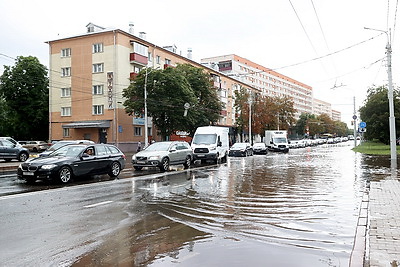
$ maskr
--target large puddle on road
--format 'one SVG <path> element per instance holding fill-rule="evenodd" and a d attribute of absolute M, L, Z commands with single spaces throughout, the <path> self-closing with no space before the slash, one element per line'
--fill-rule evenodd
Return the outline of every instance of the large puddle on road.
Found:
<path fill-rule="evenodd" d="M 273 154 L 243 158 L 230 158 L 227 164 L 208 169 L 197 170 L 189 173 L 170 175 L 158 179 L 134 182 L 134 192 L 140 192 L 144 216 L 133 224 L 124 226 L 119 229 L 97 249 L 75 262 L 74 266 L 106 266 L 110 265 L 131 266 L 329 266 L 348 266 L 350 255 L 352 249 L 362 195 L 369 180 L 393 177 L 387 157 L 372 157 L 354 153 L 348 145 L 293 150 L 288 154 Z M 135 211 L 130 209 L 129 214 L 135 215 Z"/>

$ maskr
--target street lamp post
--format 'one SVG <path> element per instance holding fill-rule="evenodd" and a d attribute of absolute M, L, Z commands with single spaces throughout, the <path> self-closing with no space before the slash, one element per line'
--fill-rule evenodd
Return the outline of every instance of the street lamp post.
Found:
<path fill-rule="evenodd" d="M 149 71 L 148 73 L 148 69 L 146 66 L 145 75 L 144 92 L 144 135 L 145 133 L 144 147 L 147 147 L 148 145 L 148 122 L 147 105 L 147 82 Z"/>
<path fill-rule="evenodd" d="M 382 32 L 386 34 L 387 36 L 387 42 L 386 49 L 387 59 L 388 71 L 387 69 L 388 75 L 388 90 L 389 112 L 389 124 L 390 138 L 390 142 L 391 160 L 397 160 L 396 141 L 396 133 L 395 120 L 394 111 L 393 90 L 392 79 L 391 58 L 391 52 L 392 52 L 389 34 L 388 33 L 387 31 L 380 30 L 364 27 L 364 29 L 372 30 Z"/>
<path fill-rule="evenodd" d="M 149 74 L 155 69 L 151 69 L 149 72 L 147 67 L 146 66 L 145 72 L 145 76 L 144 91 L 144 128 L 145 138 L 144 143 L 144 147 L 147 147 L 149 142 L 148 141 L 148 120 L 147 101 L 147 90 L 148 74 Z M 159 67 L 155 68 L 158 69 L 159 69 Z"/>

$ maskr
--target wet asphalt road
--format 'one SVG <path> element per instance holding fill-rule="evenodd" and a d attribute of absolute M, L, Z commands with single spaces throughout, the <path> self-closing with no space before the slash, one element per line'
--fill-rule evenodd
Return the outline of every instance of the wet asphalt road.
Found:
<path fill-rule="evenodd" d="M 101 177 L 85 180 L 67 187 L 45 184 L 29 186 L 11 177 L 0 179 L 0 183 L 9 181 L 0 198 L 1 215 L 0 220 L 0 261 L 2 266 L 214 266 L 348 266 L 363 191 L 370 180 L 382 179 L 391 174 L 386 157 L 371 157 L 351 152 L 352 142 L 293 150 L 288 154 L 272 153 L 266 156 L 259 155 L 246 158 L 229 158 L 228 163 L 188 170 L 172 171 L 164 174 L 149 170 L 144 176 L 133 177 L 133 171 L 127 170 L 121 175 L 121 179 L 98 181 Z"/>

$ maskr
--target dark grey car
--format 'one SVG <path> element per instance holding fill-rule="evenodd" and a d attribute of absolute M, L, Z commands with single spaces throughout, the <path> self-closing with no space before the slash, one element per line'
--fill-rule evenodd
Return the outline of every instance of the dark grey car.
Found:
<path fill-rule="evenodd" d="M 0 139 L 0 159 L 3 159 L 7 161 L 11 161 L 12 159 L 16 159 L 19 161 L 26 161 L 29 157 L 29 150 L 17 144 L 17 145 L 9 141 L 4 139 Z"/>
<path fill-rule="evenodd" d="M 136 154 L 132 158 L 132 163 L 135 170 L 140 170 L 144 167 L 158 167 L 162 171 L 167 171 L 170 165 L 183 164 L 185 168 L 189 168 L 193 160 L 193 154 L 192 150 L 190 146 L 187 142 L 177 141 L 167 141 L 163 142 L 157 142 L 152 144 Z"/>

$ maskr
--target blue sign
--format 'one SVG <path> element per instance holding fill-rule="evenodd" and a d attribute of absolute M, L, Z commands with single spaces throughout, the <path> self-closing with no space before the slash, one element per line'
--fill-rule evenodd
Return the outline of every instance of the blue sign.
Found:
<path fill-rule="evenodd" d="M 366 128 L 366 122 L 360 122 L 359 125 L 360 128 Z"/>

